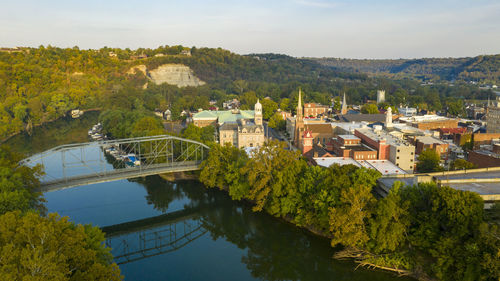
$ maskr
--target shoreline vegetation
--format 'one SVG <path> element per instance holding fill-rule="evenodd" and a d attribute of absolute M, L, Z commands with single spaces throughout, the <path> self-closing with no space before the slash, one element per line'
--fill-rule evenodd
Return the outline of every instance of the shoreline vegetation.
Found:
<path fill-rule="evenodd" d="M 333 165 L 328 168 L 309 166 L 299 153 L 285 150 L 284 146 L 278 142 L 269 142 L 247 156 L 244 151 L 234 147 L 212 144 L 208 159 L 203 162 L 199 180 L 208 188 L 218 188 L 227 192 L 232 199 L 250 201 L 253 211 L 263 211 L 317 235 L 331 239 L 331 246 L 339 249 L 333 258 L 354 260 L 360 266 L 371 269 L 380 269 L 421 280 L 497 280 L 500 273 L 500 245 L 498 225 L 490 222 L 484 212 L 484 202 L 477 194 L 429 184 L 405 186 L 397 182 L 386 198 L 376 198 L 372 191 L 380 174 L 375 171 L 349 165 L 343 166 Z"/>
<path fill-rule="evenodd" d="M 31 133 L 25 130 L 14 133 L 2 139 L 0 139 L 0 145 L 4 144 L 14 137 L 24 133 L 28 133 L 28 135 L 31 135 L 32 131 L 36 128 L 42 127 L 42 126 L 50 124 L 68 117 L 68 115 L 63 115 L 65 116 L 60 116 L 54 119 L 44 121 L 38 124 L 32 125 L 31 129 Z M 91 109 L 83 109 L 84 114 L 90 112 L 97 112 L 102 110 L 102 108 L 93 108 Z"/>

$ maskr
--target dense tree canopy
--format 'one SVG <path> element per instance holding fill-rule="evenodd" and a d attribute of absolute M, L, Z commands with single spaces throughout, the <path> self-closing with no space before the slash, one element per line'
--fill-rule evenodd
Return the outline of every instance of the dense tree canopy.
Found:
<path fill-rule="evenodd" d="M 20 164 L 20 162 L 24 157 L 20 154 L 16 153 L 6 146 L 0 146 L 0 215 L 10 211 L 19 210 L 26 211 L 32 209 L 44 212 L 44 206 L 42 205 L 43 199 L 37 189 L 40 184 L 38 177 L 43 174 L 43 167 L 40 166 L 30 167 Z"/>
<path fill-rule="evenodd" d="M 380 174 L 374 170 L 348 165 L 343 166 L 333 165 L 328 168 L 307 165 L 306 161 L 297 153 L 285 150 L 282 144 L 270 142 L 252 152 L 249 156 L 242 150 L 229 145 L 223 146 L 213 145 L 207 160 L 203 162 L 200 179 L 205 185 L 228 190 L 231 197 L 237 200 L 246 199 L 253 203 L 255 211 L 265 211 L 273 215 L 286 218 L 299 225 L 332 238 L 332 245 L 340 244 L 346 247 L 338 256 L 354 256 L 360 263 L 398 270 L 402 272 L 417 272 L 421 275 L 433 276 L 441 280 L 498 280 L 500 269 L 500 243 L 498 226 L 487 222 L 483 210 L 484 203 L 477 193 L 456 190 L 448 187 L 438 187 L 433 183 L 405 186 L 398 181 L 385 198 L 375 198 L 373 189 Z"/>
<path fill-rule="evenodd" d="M 47 217 L 42 217 L 35 213 L 29 212 L 24 215 L 19 211 L 5 213 L 0 218 L 0 280 L 37 280 L 41 281 L 50 280 L 87 280 L 91 281 L 98 280 L 122 280 L 118 266 L 112 262 L 112 257 L 108 249 L 103 247 L 104 235 L 99 228 L 88 225 L 76 225 L 68 221 L 68 218 L 60 218 L 55 214 L 51 214 Z"/>

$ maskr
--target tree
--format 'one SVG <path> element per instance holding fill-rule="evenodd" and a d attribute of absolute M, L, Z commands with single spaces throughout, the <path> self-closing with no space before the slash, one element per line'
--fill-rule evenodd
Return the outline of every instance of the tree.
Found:
<path fill-rule="evenodd" d="M 298 174 L 305 163 L 300 157 L 300 152 L 287 150 L 285 149 L 286 143 L 275 141 L 270 141 L 257 149 L 247 163 L 240 171 L 246 175 L 250 188 L 247 198 L 255 202 L 253 210 L 260 211 L 265 208 L 272 214 L 279 215 L 283 215 L 287 213 L 289 208 L 287 197 L 290 192 L 295 192 L 295 187 L 298 180 Z"/>
<path fill-rule="evenodd" d="M 240 96 L 241 105 L 241 109 L 247 110 L 255 108 L 254 107 L 254 106 L 258 99 L 255 92 L 253 91 L 248 91 L 250 92 L 245 92 L 244 94 Z"/>
<path fill-rule="evenodd" d="M 281 99 L 279 107 L 282 111 L 286 111 L 290 110 L 290 99 L 288 98 L 285 98 Z"/>
<path fill-rule="evenodd" d="M 463 159 L 457 159 L 450 163 L 450 170 L 460 170 L 473 169 L 478 167 L 473 163 L 470 162 Z"/>
<path fill-rule="evenodd" d="M 366 104 L 361 107 L 361 113 L 366 114 L 378 114 L 379 112 L 377 105 L 373 104 Z"/>
<path fill-rule="evenodd" d="M 233 82 L 234 87 L 236 88 L 240 95 L 242 95 L 244 91 L 248 86 L 248 82 L 244 80 L 237 80 Z"/>
<path fill-rule="evenodd" d="M 159 119 L 155 117 L 150 116 L 148 117 L 143 117 L 135 122 L 133 128 L 133 135 L 137 137 L 143 136 L 147 136 L 160 135 L 164 133 L 164 130 L 160 120 Z"/>
<path fill-rule="evenodd" d="M 420 154 L 418 157 L 417 170 L 417 171 L 421 173 L 442 171 L 442 169 L 440 165 L 440 158 L 439 154 L 435 151 L 431 149 L 424 149 Z"/>
<path fill-rule="evenodd" d="M 0 280 L 7 280 L 104 280 L 122 280 L 118 266 L 112 262 L 112 256 L 104 245 L 104 235 L 99 228 L 86 225 L 75 225 L 66 218 L 61 218 L 56 214 L 51 214 L 47 217 L 42 217 L 33 212 L 29 212 L 24 215 L 19 211 L 5 213 L 0 218 Z"/>
<path fill-rule="evenodd" d="M 378 201 L 374 212 L 374 216 L 370 221 L 370 248 L 376 253 L 380 253 L 386 251 L 392 252 L 406 243 L 407 232 L 410 222 L 408 209 L 410 203 L 402 201 L 401 194 L 402 183 L 398 181 L 393 186 L 386 197 Z"/>
<path fill-rule="evenodd" d="M 340 201 L 338 206 L 330 208 L 330 232 L 333 237 L 331 241 L 332 246 L 339 244 L 352 247 L 359 248 L 364 247 L 369 238 L 366 221 L 371 217 L 375 200 L 371 192 L 372 187 L 367 185 L 357 185 L 341 190 Z"/>
<path fill-rule="evenodd" d="M 206 126 L 202 128 L 199 127 L 191 123 L 182 131 L 182 137 L 185 138 L 205 143 L 209 143 L 214 141 L 215 128 L 212 126 Z"/>
<path fill-rule="evenodd" d="M 277 103 L 272 100 L 268 99 L 264 99 L 260 101 L 262 105 L 263 113 L 263 118 L 267 120 L 268 120 L 271 118 L 278 108 L 278 107 Z"/>
<path fill-rule="evenodd" d="M 44 212 L 45 208 L 42 204 L 43 201 L 42 194 L 36 190 L 40 185 L 38 178 L 39 176 L 43 175 L 43 167 L 39 165 L 33 167 L 29 167 L 19 163 L 24 157 L 20 154 L 16 153 L 6 146 L 0 146 L 0 215 L 10 211 L 18 210 L 25 211 L 32 209 L 35 209 Z"/>
<path fill-rule="evenodd" d="M 286 123 L 284 119 L 283 121 L 282 115 L 279 113 L 277 112 L 269 119 L 268 126 L 274 129 L 284 131 L 286 127 Z"/>

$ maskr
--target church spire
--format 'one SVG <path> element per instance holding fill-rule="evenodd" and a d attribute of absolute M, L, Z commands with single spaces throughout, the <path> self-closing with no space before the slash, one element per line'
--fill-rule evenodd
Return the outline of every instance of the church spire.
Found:
<path fill-rule="evenodd" d="M 344 91 L 342 105 L 341 110 L 341 114 L 343 115 L 347 114 L 347 109 L 346 98 L 345 93 Z"/>
<path fill-rule="evenodd" d="M 302 105 L 301 88 L 299 88 L 299 93 L 297 109 L 297 119 L 302 119 L 303 112 Z"/>

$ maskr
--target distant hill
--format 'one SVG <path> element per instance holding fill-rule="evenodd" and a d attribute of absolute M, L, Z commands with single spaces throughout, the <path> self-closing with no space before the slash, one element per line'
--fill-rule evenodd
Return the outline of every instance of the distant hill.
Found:
<path fill-rule="evenodd" d="M 479 56 L 471 58 L 432 58 L 414 59 L 380 60 L 358 59 L 324 58 L 310 58 L 312 60 L 336 70 L 342 71 L 368 73 L 386 76 L 393 78 L 400 78 L 409 77 L 419 79 L 425 81 L 429 80 L 432 81 L 441 80 L 452 81 L 456 80 L 473 81 L 486 84 L 500 84 L 500 54 L 496 55 L 491 55 Z"/>

